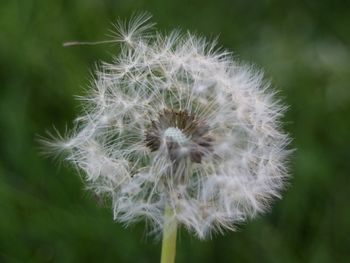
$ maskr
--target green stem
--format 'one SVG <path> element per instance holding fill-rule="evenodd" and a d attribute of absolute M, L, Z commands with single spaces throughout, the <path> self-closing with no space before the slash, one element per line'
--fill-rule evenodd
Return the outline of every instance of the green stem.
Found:
<path fill-rule="evenodd" d="M 164 218 L 163 235 L 162 246 L 161 259 L 161 263 L 174 263 L 175 261 L 176 247 L 177 229 L 177 225 L 176 220 L 170 219 L 173 215 L 173 211 L 168 205 L 165 209 L 164 214 Z"/>

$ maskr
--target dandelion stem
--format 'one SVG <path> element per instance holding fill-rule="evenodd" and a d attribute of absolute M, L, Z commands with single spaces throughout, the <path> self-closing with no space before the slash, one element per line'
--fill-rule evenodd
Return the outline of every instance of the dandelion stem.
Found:
<path fill-rule="evenodd" d="M 161 263 L 174 263 L 175 261 L 176 248 L 177 230 L 177 225 L 176 221 L 171 219 L 173 215 L 173 210 L 168 206 L 166 206 L 164 213 L 164 220 L 163 233 L 162 246 L 161 259 Z"/>

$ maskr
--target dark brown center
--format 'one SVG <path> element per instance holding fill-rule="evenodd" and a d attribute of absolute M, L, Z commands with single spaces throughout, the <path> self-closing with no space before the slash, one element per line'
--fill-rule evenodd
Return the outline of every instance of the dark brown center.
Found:
<path fill-rule="evenodd" d="M 172 161 L 175 161 L 188 156 L 192 162 L 201 163 L 203 155 L 212 152 L 212 146 L 213 140 L 209 133 L 209 126 L 204 122 L 197 119 L 185 110 L 176 111 L 167 109 L 164 109 L 159 115 L 158 120 L 152 120 L 150 126 L 146 132 L 145 137 L 145 145 L 150 148 L 151 151 L 156 151 L 161 147 L 162 143 L 166 144 L 167 149 L 169 156 Z M 187 137 L 186 143 L 182 138 L 181 142 L 165 136 L 164 135 L 169 130 L 182 132 L 181 137 Z"/>

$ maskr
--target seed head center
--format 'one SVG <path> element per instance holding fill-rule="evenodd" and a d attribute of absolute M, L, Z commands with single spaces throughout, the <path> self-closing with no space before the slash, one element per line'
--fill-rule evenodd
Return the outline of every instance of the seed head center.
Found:
<path fill-rule="evenodd" d="M 175 127 L 168 127 L 164 132 L 164 138 L 167 139 L 168 139 L 179 144 L 184 144 L 188 142 L 188 138 L 187 137 L 179 128 Z"/>
<path fill-rule="evenodd" d="M 152 151 L 162 150 L 166 146 L 169 156 L 172 161 L 189 158 L 193 163 L 201 163 L 203 157 L 210 154 L 213 150 L 213 139 L 209 133 L 211 128 L 202 120 L 192 115 L 186 110 L 175 111 L 175 110 L 164 109 L 159 115 L 158 119 L 151 121 L 150 126 L 145 135 L 145 144 Z"/>

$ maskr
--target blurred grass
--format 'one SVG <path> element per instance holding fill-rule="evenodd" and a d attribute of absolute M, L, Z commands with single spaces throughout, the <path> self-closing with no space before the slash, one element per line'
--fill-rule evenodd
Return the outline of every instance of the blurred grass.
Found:
<path fill-rule="evenodd" d="M 184 231 L 180 233 L 177 262 L 350 262 L 350 212 L 349 208 L 350 140 L 350 29 L 349 2 L 325 0 L 321 1 L 230 1 L 226 0 L 208 1 L 146 1 L 80 0 L 74 1 L 2 0 L 0 4 L 0 251 L 0 262 L 158 262 L 161 245 L 145 235 L 143 223 L 126 229 L 113 221 L 109 207 L 99 206 L 91 195 L 83 189 L 83 183 L 71 168 L 63 166 L 59 169 L 55 163 L 39 156 L 36 134 L 42 134 L 54 124 L 62 132 L 79 112 L 79 105 L 73 96 L 83 94 L 96 61 L 104 60 L 111 61 L 111 55 L 118 51 L 114 45 L 103 45 L 62 48 L 62 43 L 71 40 L 103 40 L 117 17 L 127 18 L 136 10 L 148 10 L 153 14 L 160 30 L 169 30 L 175 27 L 193 30 L 211 38 L 220 34 L 219 44 L 234 51 L 238 58 L 263 68 L 290 108 L 285 119 L 285 126 L 294 139 L 293 146 L 297 149 L 292 162 L 293 179 L 282 200 L 275 203 L 272 212 L 242 226 L 238 232 L 215 236 L 212 240 L 201 242 Z"/>

